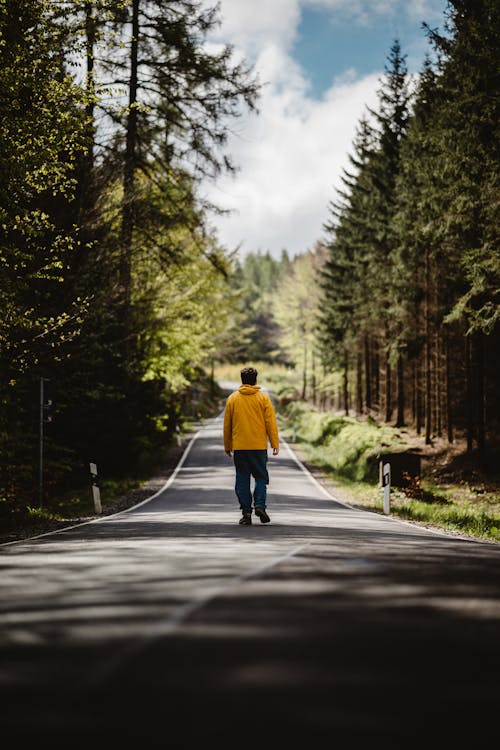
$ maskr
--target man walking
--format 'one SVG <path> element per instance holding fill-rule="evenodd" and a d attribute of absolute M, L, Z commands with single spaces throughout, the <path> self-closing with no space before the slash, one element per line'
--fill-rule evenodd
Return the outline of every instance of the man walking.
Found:
<path fill-rule="evenodd" d="M 224 414 L 224 450 L 229 457 L 233 456 L 236 473 L 235 491 L 242 511 L 242 517 L 239 523 L 243 525 L 252 525 L 252 506 L 251 477 L 254 478 L 253 500 L 255 512 L 262 523 L 268 523 L 270 519 L 266 511 L 267 486 L 269 482 L 267 467 L 268 440 L 276 457 L 279 452 L 279 437 L 275 413 L 270 397 L 256 385 L 258 372 L 254 367 L 245 367 L 240 372 L 242 385 L 228 397 Z"/>

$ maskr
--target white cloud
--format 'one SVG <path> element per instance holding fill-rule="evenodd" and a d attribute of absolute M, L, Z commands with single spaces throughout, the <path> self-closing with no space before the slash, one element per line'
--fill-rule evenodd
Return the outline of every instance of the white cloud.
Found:
<path fill-rule="evenodd" d="M 221 16 L 222 24 L 219 32 L 220 36 L 245 49 L 246 54 L 253 54 L 268 43 L 273 43 L 286 48 L 292 43 L 300 20 L 300 0 L 233 0 L 221 0 Z"/>
<path fill-rule="evenodd" d="M 438 19 L 442 19 L 443 13 L 443 8 L 444 4 L 442 0 L 407 0 L 407 12 L 411 18 L 418 20 L 434 21 Z"/>
<path fill-rule="evenodd" d="M 213 225 L 222 244 L 230 250 L 241 247 L 241 252 L 268 250 L 277 256 L 284 247 L 292 254 L 303 252 L 323 237 L 323 224 L 328 218 L 328 203 L 333 198 L 350 150 L 356 126 L 368 106 L 375 107 L 381 72 L 360 78 L 353 72 L 334 82 L 320 100 L 314 98 L 305 73 L 290 56 L 300 22 L 301 11 L 306 7 L 330 9 L 334 20 L 336 11 L 363 23 L 375 15 L 393 17 L 397 11 L 429 18 L 431 9 L 443 0 L 252 0 L 221 0 L 222 25 L 213 40 L 233 43 L 238 57 L 243 56 L 253 63 L 261 81 L 266 83 L 261 96 L 258 115 L 246 115 L 230 126 L 237 132 L 230 140 L 228 149 L 239 169 L 235 178 L 226 176 L 205 187 L 208 198 L 221 207 L 232 211 L 230 216 L 214 217 Z"/>
<path fill-rule="evenodd" d="M 309 98 L 307 83 L 298 67 L 277 48 L 268 47 L 260 58 L 259 68 L 272 83 L 264 92 L 260 105 L 260 115 L 245 117 L 239 136 L 230 140 L 229 149 L 240 169 L 235 178 L 223 177 L 211 188 L 209 196 L 217 205 L 234 211 L 230 216 L 216 218 L 215 225 L 219 239 L 231 251 L 240 245 L 242 253 L 259 250 L 279 254 L 284 247 L 292 254 L 304 252 L 323 236 L 323 224 L 328 218 L 328 203 L 334 196 L 334 186 L 338 185 L 342 169 L 346 164 L 356 126 L 367 105 L 375 106 L 378 79 L 375 74 L 358 80 L 344 80 L 334 84 L 321 100 Z"/>

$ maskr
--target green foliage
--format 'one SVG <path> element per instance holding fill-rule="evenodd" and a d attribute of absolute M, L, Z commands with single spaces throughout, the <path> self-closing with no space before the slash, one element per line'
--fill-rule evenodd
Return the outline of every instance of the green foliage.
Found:
<path fill-rule="evenodd" d="M 358 413 L 378 413 L 389 422 L 396 404 L 398 425 L 411 418 L 420 430 L 424 421 L 428 442 L 433 434 L 441 435 L 445 422 L 451 439 L 454 427 L 467 431 L 470 450 L 475 437 L 480 453 L 485 451 L 485 434 L 492 445 L 498 433 L 498 366 L 500 267 L 498 262 L 499 123 L 498 71 L 500 67 L 500 48 L 498 44 L 499 5 L 492 0 L 451 0 L 447 12 L 446 36 L 426 29 L 437 58 L 434 64 L 427 57 L 410 98 L 404 60 L 397 42 L 393 45 L 379 92 L 379 102 L 368 123 L 363 117 L 354 140 L 350 171 L 344 171 L 342 190 L 330 205 L 331 218 L 325 226 L 329 255 L 321 274 L 321 299 L 319 325 L 322 360 L 325 366 L 343 372 L 345 383 L 344 399 L 346 411 L 354 404 Z"/>
<path fill-rule="evenodd" d="M 327 412 L 316 411 L 304 404 L 295 402 L 286 407 L 283 415 L 288 426 L 288 435 L 291 428 L 295 428 L 296 441 L 309 445 L 308 452 L 313 461 L 324 468 L 332 470 L 342 477 L 358 481 L 376 481 L 378 474 L 378 456 L 389 448 L 404 447 L 406 443 L 393 428 L 368 421 L 361 422 L 352 417 L 347 417 Z"/>
<path fill-rule="evenodd" d="M 54 401 L 53 422 L 44 425 L 44 502 L 86 482 L 89 460 L 96 461 L 109 479 L 158 466 L 184 418 L 204 414 L 215 407 L 215 388 L 203 369 L 226 343 L 235 299 L 228 282 L 230 260 L 207 230 L 207 209 L 197 193 L 199 175 L 233 168 L 224 147 L 230 121 L 243 107 L 254 108 L 259 86 L 245 62 L 235 62 L 229 48 L 216 50 L 204 43 L 218 20 L 218 9 L 190 0 L 169 3 L 115 0 L 61 3 L 0 0 L 0 173 L 0 312 L 0 486 L 6 505 L 22 519 L 37 501 L 39 388 L 40 376 L 46 377 L 46 397 Z M 135 56 L 132 29 L 137 9 L 139 54 Z"/>
<path fill-rule="evenodd" d="M 321 273 L 322 299 L 319 316 L 324 360 L 329 363 L 342 361 L 345 349 L 353 339 L 375 331 L 381 336 L 392 325 L 391 294 L 397 293 L 398 283 L 394 254 L 397 243 L 392 221 L 396 210 L 396 177 L 399 170 L 401 146 L 407 125 L 409 101 L 407 71 L 399 44 L 396 40 L 389 54 L 385 77 L 381 81 L 378 110 L 371 112 L 373 124 L 363 117 L 360 122 L 353 144 L 353 152 L 350 159 L 354 172 L 345 171 L 343 178 L 344 189 L 338 193 L 340 200 L 330 204 L 331 219 L 325 226 L 329 241 L 329 256 Z"/>
<path fill-rule="evenodd" d="M 317 358 L 317 345 L 316 326 L 319 309 L 319 291 L 318 276 L 324 260 L 324 248 L 319 244 L 315 251 L 309 251 L 294 258 L 278 286 L 273 307 L 273 312 L 280 329 L 279 343 L 287 358 L 302 375 L 302 397 L 304 398 L 309 394 L 308 384 L 314 378 Z"/>
<path fill-rule="evenodd" d="M 281 280 L 285 278 L 292 263 L 284 250 L 281 257 L 278 261 L 268 252 L 249 253 L 241 260 L 235 259 L 230 276 L 230 283 L 234 293 L 234 325 L 232 329 L 232 341 L 228 343 L 225 353 L 221 352 L 225 360 L 274 362 L 282 364 L 287 364 L 287 358 L 281 347 L 280 328 L 276 318 L 276 301 Z"/>
<path fill-rule="evenodd" d="M 281 429 L 290 441 L 295 431 L 296 441 L 300 449 L 305 452 L 308 461 L 324 471 L 339 487 L 348 492 L 352 503 L 383 511 L 381 490 L 379 486 L 379 454 L 402 451 L 409 447 L 407 436 L 392 427 L 342 416 L 329 412 L 317 412 L 303 402 L 293 402 L 280 410 Z M 486 539 L 500 541 L 500 508 L 497 497 L 492 503 L 463 501 L 454 487 L 444 489 L 418 477 L 405 489 L 392 488 L 391 497 L 391 513 L 405 519 L 450 529 Z"/>
<path fill-rule="evenodd" d="M 185 243 L 183 261 L 160 271 L 151 266 L 143 268 L 135 277 L 136 306 L 140 313 L 139 325 L 142 329 L 139 335 L 140 346 L 142 354 L 143 381 L 164 380 L 174 392 L 189 384 L 197 372 L 193 364 L 206 362 L 216 352 L 219 341 L 229 323 L 230 311 L 227 305 L 227 283 L 209 257 L 200 256 L 192 240 L 188 236 L 183 239 Z"/>
<path fill-rule="evenodd" d="M 474 3 L 456 0 L 450 3 L 448 23 L 452 43 L 434 35 L 434 43 L 446 55 L 440 80 L 442 98 L 435 117 L 438 125 L 437 135 L 444 157 L 440 163 L 446 174 L 447 223 L 448 243 L 458 248 L 458 265 L 464 281 L 456 290 L 448 320 L 463 320 L 468 334 L 479 330 L 490 335 L 497 325 L 500 296 L 500 275 L 498 256 L 500 218 L 498 196 L 499 187 L 500 135 L 500 95 L 498 89 L 498 71 L 500 67 L 500 48 L 498 42 L 498 28 L 500 21 L 500 9 L 495 0 L 480 0 Z"/>
<path fill-rule="evenodd" d="M 0 350 L 1 376 L 4 383 L 16 378 L 18 373 L 40 366 L 48 357 L 61 356 L 58 352 L 78 331 L 85 305 L 77 295 L 68 293 L 64 286 L 67 269 L 80 249 L 78 228 L 68 223 L 64 213 L 75 192 L 74 162 L 85 147 L 82 113 L 84 98 L 81 90 L 66 73 L 48 15 L 48 3 L 14 2 L 4 0 L 0 5 L 0 62 L 2 70 L 0 89 L 0 263 L 2 278 L 0 289 L 1 326 L 0 331 Z"/>

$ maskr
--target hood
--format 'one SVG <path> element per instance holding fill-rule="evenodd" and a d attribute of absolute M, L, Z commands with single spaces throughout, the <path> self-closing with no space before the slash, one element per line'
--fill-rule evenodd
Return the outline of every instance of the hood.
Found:
<path fill-rule="evenodd" d="M 260 386 L 256 385 L 250 385 L 244 384 L 239 387 L 239 392 L 243 395 L 254 395 L 260 390 Z"/>

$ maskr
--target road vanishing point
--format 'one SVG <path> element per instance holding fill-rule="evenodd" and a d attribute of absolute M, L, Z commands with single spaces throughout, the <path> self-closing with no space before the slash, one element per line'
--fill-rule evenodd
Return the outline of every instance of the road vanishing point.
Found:
<path fill-rule="evenodd" d="M 437 532 L 339 502 L 303 467 L 287 444 L 269 464 L 268 524 L 238 525 L 240 514 L 234 492 L 234 466 L 222 449 L 222 416 L 203 422 L 170 478 L 154 496 L 129 510 L 60 531 L 0 547 L 0 722 L 2 746 L 28 741 L 40 746 L 107 748 L 121 744 L 146 748 L 346 748 L 486 748 L 489 737 L 498 738 L 500 698 L 500 546 Z"/>

